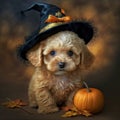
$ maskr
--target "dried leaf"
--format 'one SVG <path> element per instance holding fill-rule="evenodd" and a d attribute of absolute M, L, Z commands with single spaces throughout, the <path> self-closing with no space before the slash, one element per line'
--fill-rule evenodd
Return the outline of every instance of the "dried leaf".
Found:
<path fill-rule="evenodd" d="M 92 116 L 92 115 L 89 111 L 85 110 L 81 111 L 81 114 L 87 117 Z"/>
<path fill-rule="evenodd" d="M 78 111 L 76 107 L 72 105 L 73 106 L 66 106 L 61 109 L 65 111 L 66 111 L 64 115 L 61 116 L 63 117 L 71 117 L 80 115 L 81 113 L 82 112 Z"/>
<path fill-rule="evenodd" d="M 61 116 L 64 117 L 71 117 L 79 115 L 78 112 L 74 111 L 68 111 L 63 115 Z"/>
<path fill-rule="evenodd" d="M 10 100 L 7 102 L 2 103 L 2 105 L 7 107 L 8 108 L 18 108 L 22 106 L 26 106 L 27 104 L 28 103 L 24 102 L 20 99 L 15 99 L 17 100 Z"/>
<path fill-rule="evenodd" d="M 92 116 L 92 115 L 89 111 L 85 110 L 80 111 L 74 106 L 64 106 L 66 107 L 62 107 L 62 110 L 66 111 L 64 115 L 61 116 L 64 117 L 71 117 L 81 115 L 83 115 L 87 117 Z"/>
<path fill-rule="evenodd" d="M 71 106 L 71 111 L 74 111 L 79 113 L 81 111 L 77 111 L 79 110 L 74 106 L 72 108 Z"/>
<path fill-rule="evenodd" d="M 22 106 L 26 106 L 28 104 L 20 99 L 18 99 L 12 100 L 8 98 L 8 102 L 4 102 L 0 105 L 6 106 L 4 107 L 11 108 L 12 109 L 17 108 L 23 111 L 28 113 L 29 114 L 33 114 L 33 113 L 23 108 L 22 107 Z"/>

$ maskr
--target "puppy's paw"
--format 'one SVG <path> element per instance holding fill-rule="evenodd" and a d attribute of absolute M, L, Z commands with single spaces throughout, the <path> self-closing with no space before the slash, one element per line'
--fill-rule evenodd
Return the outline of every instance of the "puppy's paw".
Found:
<path fill-rule="evenodd" d="M 36 102 L 31 102 L 30 101 L 29 106 L 33 108 L 38 108 L 38 106 Z"/>
<path fill-rule="evenodd" d="M 59 111 L 59 108 L 57 107 L 47 107 L 45 108 L 38 108 L 38 113 L 42 113 L 43 114 L 55 112 Z"/>

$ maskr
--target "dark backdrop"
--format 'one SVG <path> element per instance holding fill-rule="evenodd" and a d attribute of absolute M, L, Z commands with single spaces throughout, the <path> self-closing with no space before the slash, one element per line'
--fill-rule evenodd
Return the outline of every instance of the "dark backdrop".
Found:
<path fill-rule="evenodd" d="M 68 118 L 77 120 L 79 119 L 84 120 L 88 119 L 89 120 L 120 120 L 120 92 L 119 88 L 120 80 L 120 51 L 119 46 L 120 42 L 119 39 L 120 39 L 119 35 L 120 29 L 119 25 L 120 17 L 120 4 L 119 0 L 99 0 L 101 1 L 95 0 L 44 0 L 44 2 L 55 4 L 65 9 L 66 13 L 74 19 L 79 19 L 83 18 L 92 22 L 97 29 L 96 35 L 92 41 L 87 45 L 91 51 L 95 56 L 95 61 L 93 65 L 86 74 L 85 78 L 88 83 L 90 87 L 94 87 L 98 88 L 102 90 L 105 96 L 105 106 L 104 110 L 100 113 L 89 118 L 81 117 L 83 116 L 72 118 Z M 8 99 L 6 98 L 14 99 L 18 98 L 22 99 L 26 102 L 28 100 L 27 95 L 27 91 L 29 80 L 34 70 L 35 69 L 30 66 L 24 64 L 17 58 L 16 53 L 16 49 L 19 44 L 23 42 L 23 40 L 35 30 L 36 30 L 39 25 L 39 13 L 34 11 L 29 13 L 23 18 L 20 14 L 20 10 L 24 9 L 33 3 L 39 1 L 43 0 L 5 0 L 0 2 L 0 104 Z M 46 115 L 40 115 L 35 112 L 32 108 L 26 107 L 27 110 L 34 112 L 34 114 L 30 115 L 27 113 L 20 110 L 15 109 L 13 110 L 5 108 L 2 106 L 0 106 L 0 119 L 3 120 L 44 120 L 42 119 L 49 120 L 57 120 L 64 119 L 60 117 L 62 113 L 60 112 L 52 114 Z"/>

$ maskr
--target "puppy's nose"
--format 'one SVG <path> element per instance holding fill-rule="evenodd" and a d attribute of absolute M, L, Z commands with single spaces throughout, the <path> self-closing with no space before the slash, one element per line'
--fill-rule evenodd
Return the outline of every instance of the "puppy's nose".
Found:
<path fill-rule="evenodd" d="M 65 62 L 59 62 L 59 66 L 60 68 L 64 68 L 65 66 Z"/>

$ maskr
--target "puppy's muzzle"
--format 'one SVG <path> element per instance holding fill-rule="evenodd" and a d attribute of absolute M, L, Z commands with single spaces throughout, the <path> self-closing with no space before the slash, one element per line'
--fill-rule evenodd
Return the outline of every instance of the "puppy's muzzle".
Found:
<path fill-rule="evenodd" d="M 59 62 L 58 64 L 60 69 L 61 69 L 65 68 L 66 64 L 65 62 Z"/>

